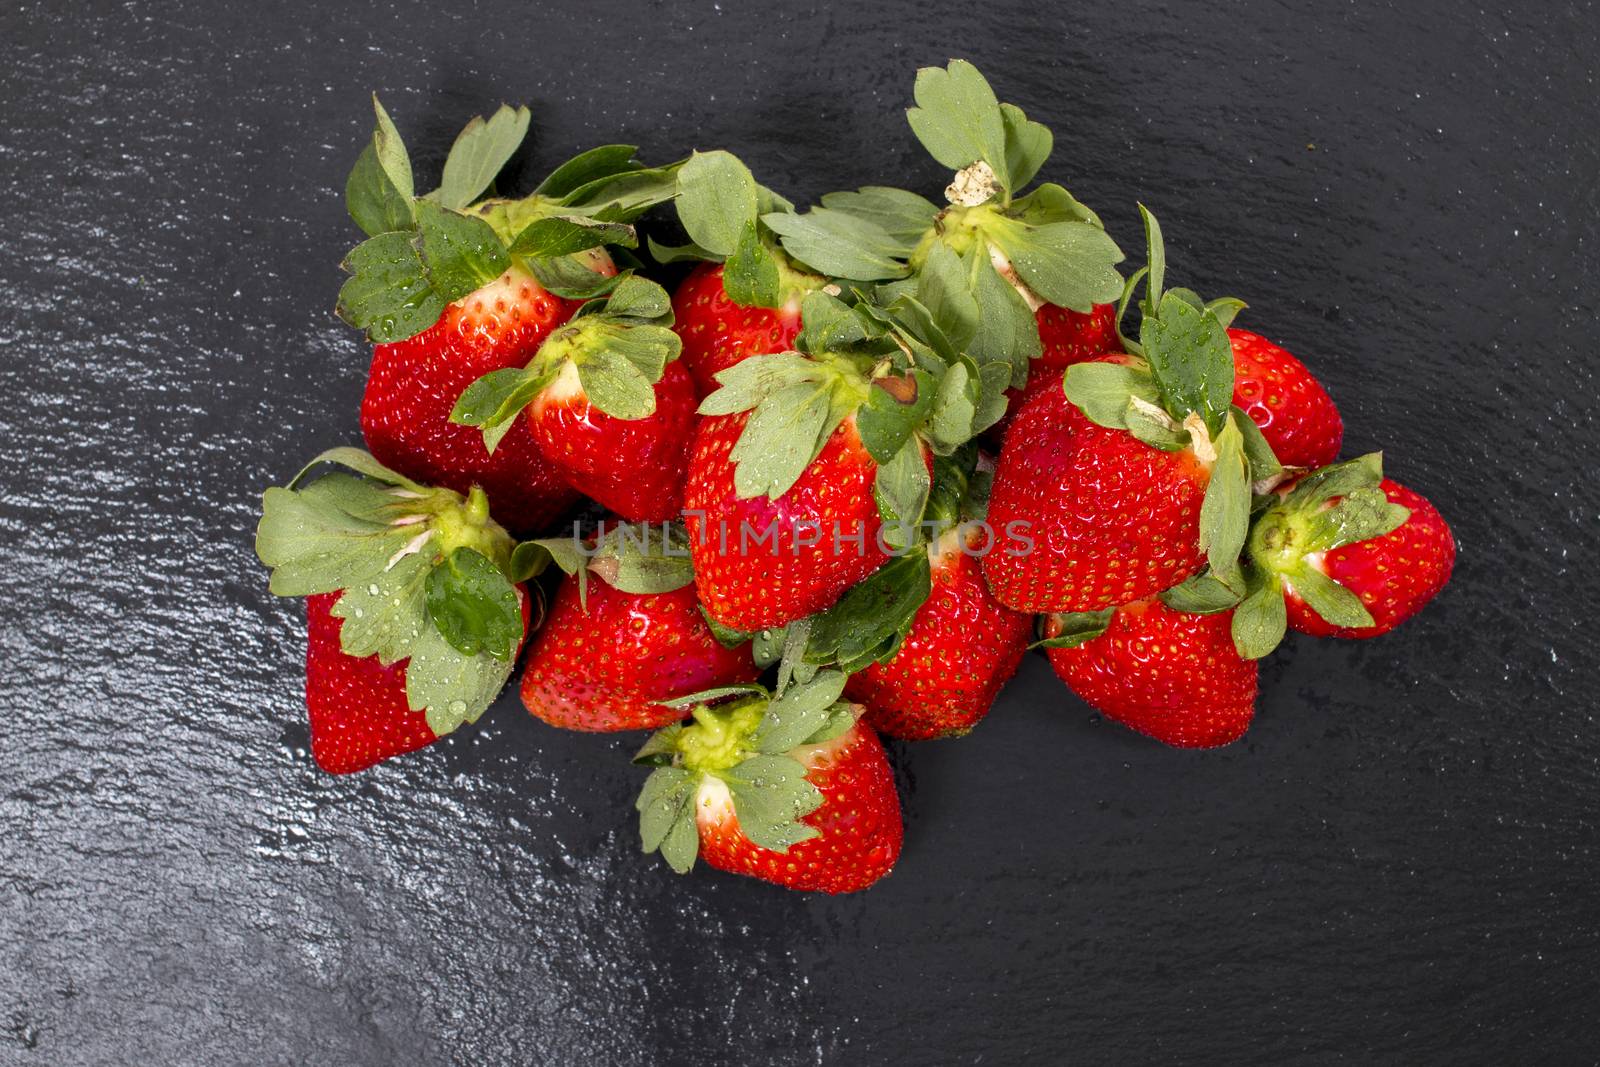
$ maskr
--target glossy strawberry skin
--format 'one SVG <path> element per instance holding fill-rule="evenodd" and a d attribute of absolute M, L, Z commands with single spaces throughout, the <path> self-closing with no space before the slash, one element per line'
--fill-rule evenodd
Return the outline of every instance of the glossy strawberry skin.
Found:
<path fill-rule="evenodd" d="M 1285 590 L 1289 626 L 1300 632 L 1318 637 L 1368 638 L 1387 633 L 1415 615 L 1443 589 L 1451 575 L 1457 549 L 1449 527 L 1435 507 L 1418 493 L 1386 478 L 1380 484 L 1388 500 L 1412 510 L 1407 521 L 1383 536 L 1328 551 L 1314 566 L 1358 596 L 1375 621 L 1372 627 L 1340 628 L 1328 624 L 1290 587 Z"/>
<path fill-rule="evenodd" d="M 1030 363 L 1028 382 L 1021 390 L 1008 390 L 1008 410 L 1014 414 L 1036 394 L 1047 389 L 1061 390 L 1063 375 L 1068 367 L 1120 349 L 1120 341 L 1116 332 L 1116 308 L 1110 304 L 1095 305 L 1087 314 L 1045 303 L 1035 313 L 1042 345 L 1041 354 Z"/>
<path fill-rule="evenodd" d="M 557 398 L 552 387 L 526 408 L 526 418 L 541 452 L 573 488 L 630 522 L 664 522 L 678 517 L 682 507 L 683 487 L 697 403 L 692 379 L 679 360 L 668 364 L 655 387 L 656 411 L 636 421 L 616 418 L 592 407 L 581 391 Z"/>
<path fill-rule="evenodd" d="M 521 697 L 532 714 L 553 726 L 580 731 L 613 731 L 656 728 L 686 717 L 687 709 L 668 708 L 657 701 L 726 685 L 754 681 L 759 675 L 748 648 L 726 649 L 712 635 L 700 613 L 693 585 L 660 594 L 631 594 L 613 588 L 602 579 L 591 577 L 587 585 L 587 612 L 580 602 L 576 579 L 565 579 L 531 650 L 521 685 Z"/>
<path fill-rule="evenodd" d="M 343 620 L 331 613 L 342 593 L 315 594 L 307 598 L 308 640 L 306 664 L 306 696 L 313 758 L 324 771 L 333 774 L 350 774 L 433 743 L 438 738 L 428 724 L 425 712 L 410 710 L 406 694 L 407 659 L 384 666 L 376 656 L 354 657 L 342 652 L 340 637 Z M 523 597 L 524 634 L 528 623 L 530 605 Z"/>
<path fill-rule="evenodd" d="M 1204 561 L 1198 545 L 1200 509 L 1209 475 L 1189 450 L 1169 453 L 1148 446 L 1125 431 L 1105 428 L 1090 422 L 1060 389 L 1039 392 L 1019 413 L 1007 434 L 997 467 L 987 518 L 998 542 L 983 560 L 984 572 L 998 601 L 1014 610 L 1031 613 L 1089 611 L 1131 602 L 1182 582 L 1199 570 Z"/>
<path fill-rule="evenodd" d="M 451 423 L 449 416 L 462 392 L 485 373 L 527 365 L 546 336 L 569 318 L 578 305 L 545 292 L 530 275 L 516 269 L 448 307 L 436 324 L 406 341 L 376 345 L 361 409 L 361 425 L 369 450 L 382 463 L 415 480 L 465 493 L 476 483 L 487 493 L 495 519 L 512 531 L 529 532 L 547 528 L 576 502 L 577 496 L 542 455 L 527 425 L 519 419 L 491 455 L 485 448 L 479 428 Z"/>
<path fill-rule="evenodd" d="M 873 664 L 849 677 L 844 695 L 867 708 L 866 721 L 881 733 L 904 740 L 920 740 L 965 735 L 988 713 L 1002 686 L 1016 673 L 1030 640 L 1033 618 L 1004 607 L 989 594 L 978 559 L 952 544 L 933 560 L 931 594 L 919 609 L 900 648 L 888 662 Z"/>
<path fill-rule="evenodd" d="M 859 722 L 839 737 L 820 745 L 799 747 L 790 753 L 807 768 L 806 778 L 823 794 L 823 805 L 800 820 L 818 831 L 820 835 L 794 845 L 784 853 L 761 848 L 743 837 L 724 784 L 710 777 L 695 798 L 701 857 L 714 868 L 763 880 L 794 890 L 839 894 L 863 890 L 891 872 L 903 843 L 903 824 L 892 772 L 881 741 L 870 727 Z"/>
<path fill-rule="evenodd" d="M 748 413 L 702 417 L 692 450 L 685 499 L 685 516 L 701 599 L 710 615 L 723 625 L 749 633 L 780 626 L 831 606 L 843 592 L 873 572 L 888 558 L 878 539 L 882 521 L 872 492 L 877 467 L 861 443 L 852 419 L 845 420 L 793 486 L 778 499 L 737 497 L 730 453 L 748 419 Z M 801 545 L 814 532 L 816 544 Z"/>
<path fill-rule="evenodd" d="M 1153 599 L 1119 608 L 1105 633 L 1077 647 L 1046 649 L 1051 666 L 1073 692 L 1104 715 L 1172 747 L 1207 748 L 1232 743 L 1244 734 L 1253 718 L 1258 678 L 1257 662 L 1240 658 L 1231 639 L 1231 611 L 1208 615 L 1180 613 Z M 1046 636 L 1051 634 L 1051 622 L 1046 620 Z"/>
<path fill-rule="evenodd" d="M 674 328 L 684 342 L 680 359 L 692 375 L 700 398 L 719 388 L 714 376 L 749 356 L 789 351 L 802 326 L 798 299 L 781 308 L 747 307 L 736 303 L 725 293 L 722 264 L 704 263 L 696 267 L 673 295 Z"/>
<path fill-rule="evenodd" d="M 1234 404 L 1246 413 L 1259 428 L 1281 463 L 1290 466 L 1317 468 L 1332 463 L 1338 456 L 1343 434 L 1342 418 L 1325 388 L 1295 356 L 1261 336 L 1238 328 L 1227 330 L 1234 355 L 1235 369 Z"/>

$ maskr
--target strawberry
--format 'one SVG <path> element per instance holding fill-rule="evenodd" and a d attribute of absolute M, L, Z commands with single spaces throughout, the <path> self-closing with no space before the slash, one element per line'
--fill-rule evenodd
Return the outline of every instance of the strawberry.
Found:
<path fill-rule="evenodd" d="M 362 428 L 369 447 L 381 462 L 422 481 L 465 493 L 475 485 L 486 493 L 499 520 L 520 531 L 549 525 L 577 500 L 539 451 L 528 427 L 513 428 L 492 454 L 473 430 L 450 424 L 449 415 L 466 387 L 489 372 L 523 366 L 584 299 L 609 290 L 616 272 L 603 244 L 635 244 L 630 219 L 673 193 L 675 179 L 671 170 L 647 171 L 632 159 L 631 146 L 608 146 L 583 154 L 557 170 L 531 195 L 520 200 L 478 199 L 521 141 L 528 127 L 528 110 L 503 107 L 490 119 L 475 118 L 459 136 L 446 162 L 440 189 L 417 197 L 409 159 L 390 118 L 374 100 L 378 127 L 351 174 L 345 193 L 352 218 L 370 235 L 343 263 L 352 276 L 340 291 L 337 313 L 376 344 L 362 407 Z"/>
<path fill-rule="evenodd" d="M 931 454 L 948 454 L 972 436 L 984 395 L 972 362 L 945 346 L 933 347 L 910 325 L 881 308 L 849 305 L 821 291 L 807 294 L 802 305 L 804 327 L 794 352 L 750 357 L 718 375 L 720 386 L 698 408 L 703 417 L 691 456 L 684 506 L 702 602 L 716 624 L 748 633 L 777 628 L 826 608 L 885 561 L 890 551 L 911 545 L 930 489 Z"/>
<path fill-rule="evenodd" d="M 702 263 L 681 283 L 673 295 L 674 327 L 683 342 L 682 361 L 693 377 L 697 393 L 702 397 L 717 389 L 715 376 L 750 355 L 789 351 L 801 327 L 800 302 L 796 296 L 777 308 L 738 304 L 727 293 L 723 285 L 724 266 L 714 263 Z"/>
<path fill-rule="evenodd" d="M 1007 432 L 990 500 L 989 521 L 1002 541 L 983 559 L 983 570 L 998 601 L 1017 611 L 1088 611 L 1140 599 L 1182 581 L 1201 568 L 1205 558 L 1199 547 L 1200 516 L 1210 472 L 1193 447 L 1171 452 L 1150 446 L 1127 432 L 1095 424 L 1059 390 L 1049 390 L 1036 395 L 1018 414 Z M 1128 357 L 1104 357 L 1106 365 L 1125 366 Z"/>
<path fill-rule="evenodd" d="M 1285 624 L 1313 636 L 1367 638 L 1386 633 L 1418 613 L 1448 582 L 1456 555 L 1451 531 L 1435 507 L 1421 495 L 1382 476 L 1381 457 L 1375 453 L 1315 471 L 1280 491 L 1278 502 L 1263 511 L 1255 521 L 1248 544 L 1254 581 L 1251 594 L 1238 609 L 1248 622 L 1236 634 L 1248 654 L 1263 655 L 1282 637 Z"/>
<path fill-rule="evenodd" d="M 878 540 L 882 520 L 872 493 L 878 467 L 864 446 L 853 419 L 843 421 L 800 475 L 776 500 L 765 495 L 740 497 L 732 455 L 750 419 L 742 413 L 703 417 L 692 448 L 684 510 L 702 600 L 712 618 L 725 626 L 748 633 L 775 627 L 828 608 L 845 590 L 876 570 L 889 556 Z"/>
<path fill-rule="evenodd" d="M 378 464 L 367 452 L 337 448 L 318 457 L 285 488 L 268 489 L 256 541 L 258 555 L 271 569 L 274 594 L 308 596 L 307 702 L 313 759 L 328 773 L 351 773 L 433 742 L 465 722 L 476 721 L 508 679 L 529 624 L 530 604 L 519 583 L 532 573 L 504 530 L 489 517 L 486 495 L 476 488 L 465 499 L 451 490 L 426 488 Z M 348 468 L 303 485 L 307 472 L 325 463 Z"/>
<path fill-rule="evenodd" d="M 982 480 L 973 477 L 979 464 L 975 450 L 963 449 L 954 460 L 936 460 L 936 482 L 925 517 L 936 529 L 947 527 L 927 548 L 929 590 L 889 658 L 870 663 L 848 676 L 845 695 L 868 708 L 866 719 L 877 731 L 908 741 L 964 735 L 987 714 L 1002 686 L 1014 675 L 1027 648 L 1032 628 L 1032 617 L 1007 609 L 995 600 L 982 576 L 978 554 L 992 547 L 992 538 L 975 519 L 983 510 Z M 882 618 L 893 614 L 882 601 L 871 605 L 871 614 Z M 826 638 L 826 630 L 819 635 L 814 623 L 812 638 Z"/>
<path fill-rule="evenodd" d="M 1097 613 L 1046 617 L 1044 624 L 1046 654 L 1054 670 L 1075 694 L 1106 716 L 1166 744 L 1186 748 L 1206 748 L 1229 744 L 1243 735 L 1252 720 L 1257 689 L 1257 663 L 1239 656 L 1231 637 L 1231 613 L 1194 614 L 1172 610 L 1153 597 Z"/>
<path fill-rule="evenodd" d="M 1116 266 L 1123 257 L 1096 215 L 1058 184 L 1044 183 L 1025 191 L 1053 150 L 1052 133 L 1011 104 L 1000 102 L 984 77 L 968 62 L 956 59 L 943 68 L 923 68 L 916 73 L 915 106 L 906 113 L 913 132 L 936 161 L 955 172 L 941 206 L 906 190 L 874 186 L 822 196 L 821 205 L 806 212 L 761 216 L 788 255 L 831 277 L 884 285 L 887 298 L 910 297 L 934 315 L 949 343 L 972 359 L 995 403 L 983 404 L 976 429 L 987 429 L 1007 414 L 1003 392 L 1015 411 L 1034 390 L 1058 381 L 1065 366 L 1116 348 L 1114 303 L 1124 292 Z"/>
<path fill-rule="evenodd" d="M 1329 465 L 1337 458 L 1343 435 L 1342 417 L 1324 387 L 1298 359 L 1277 345 L 1253 333 L 1233 327 L 1227 331 L 1234 356 L 1235 379 L 1233 402 L 1255 423 L 1280 462 L 1288 466 L 1314 468 Z"/>
<path fill-rule="evenodd" d="M 671 312 L 667 293 L 655 283 L 632 276 L 619 281 L 607 299 L 589 301 L 570 322 L 553 332 L 525 368 L 496 370 L 477 381 L 461 395 L 451 415 L 453 421 L 481 427 L 484 447 L 493 454 L 520 425 L 528 428 L 542 455 L 576 489 L 631 522 L 665 522 L 679 515 L 695 401 L 691 376 L 676 362 L 681 342 L 669 327 Z"/>
<path fill-rule="evenodd" d="M 1158 222 L 1144 211 L 1150 250 L 1138 356 L 1110 356 L 1068 367 L 1063 394 L 1048 390 L 1027 403 L 1008 431 L 996 473 L 987 521 L 1007 542 L 984 557 L 984 571 L 998 600 L 1010 608 L 1030 612 L 1089 612 L 1139 600 L 1188 580 L 1209 562 L 1215 571 L 1232 574 L 1247 533 L 1251 484 L 1282 471 L 1251 421 L 1230 406 L 1234 384 L 1232 351 L 1218 304 L 1204 305 L 1188 290 L 1163 291 L 1164 253 Z"/>
<path fill-rule="evenodd" d="M 647 742 L 636 760 L 657 768 L 646 782 L 637 803 L 644 849 L 659 850 L 677 872 L 688 872 L 698 854 L 714 867 L 797 890 L 837 894 L 864 890 L 890 872 L 903 842 L 903 826 L 892 772 L 881 742 L 854 705 L 836 702 L 844 681 L 839 672 L 823 671 L 774 698 L 758 687 L 748 687 L 720 705 L 695 704 L 691 723 L 670 725 Z"/>
<path fill-rule="evenodd" d="M 586 572 L 564 580 L 531 651 L 521 685 L 521 697 L 532 714 L 551 725 L 576 730 L 599 731 L 654 729 L 684 717 L 686 710 L 662 702 L 704 690 L 753 681 L 759 676 L 747 643 L 728 649 L 713 636 L 700 612 L 687 557 L 662 553 L 661 531 L 647 527 L 610 530 L 591 553 Z M 628 556 L 654 548 L 653 567 Z M 682 550 L 681 534 L 674 534 L 674 548 Z"/>

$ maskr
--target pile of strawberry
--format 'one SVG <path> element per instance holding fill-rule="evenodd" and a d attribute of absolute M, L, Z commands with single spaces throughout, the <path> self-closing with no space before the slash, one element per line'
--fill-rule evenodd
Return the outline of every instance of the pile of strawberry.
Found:
<path fill-rule="evenodd" d="M 828 195 L 801 212 L 723 150 L 647 168 L 629 145 L 605 145 L 576 156 L 521 199 L 498 195 L 492 183 L 528 130 L 526 108 L 472 120 L 453 145 L 438 189 L 419 196 L 401 139 L 384 110 L 346 185 L 350 214 L 369 237 L 349 254 L 337 313 L 376 343 L 360 417 L 367 450 L 332 449 L 266 497 L 256 545 L 276 594 L 308 597 L 307 701 L 313 758 L 329 773 L 350 773 L 425 745 L 482 715 L 524 659 L 521 698 L 551 726 L 588 731 L 655 730 L 636 758 L 652 769 L 637 803 L 644 846 L 685 872 L 695 860 L 806 891 L 853 892 L 888 874 L 902 846 L 900 809 L 880 733 L 906 741 L 963 735 L 982 719 L 1029 648 L 1040 647 L 1070 690 L 1105 715 L 1170 746 L 1217 747 L 1245 733 L 1257 698 L 1257 662 L 1293 630 L 1358 639 L 1385 633 L 1419 611 L 1448 581 L 1455 545 L 1442 517 L 1422 496 L 1384 477 L 1379 454 L 1338 461 L 1343 423 L 1329 395 L 1300 361 L 1263 337 L 1230 326 L 1243 303 L 1169 286 L 1161 228 L 1143 207 L 1148 263 L 1124 280 L 1120 252 L 1094 213 L 1056 184 L 1028 186 L 1052 150 L 1052 133 L 997 97 L 968 62 L 919 71 L 909 125 L 935 159 L 955 172 L 942 206 L 915 193 L 877 185 Z M 670 203 L 682 228 L 675 245 L 640 240 L 639 219 Z M 678 259 L 697 262 L 672 295 L 645 276 Z"/>

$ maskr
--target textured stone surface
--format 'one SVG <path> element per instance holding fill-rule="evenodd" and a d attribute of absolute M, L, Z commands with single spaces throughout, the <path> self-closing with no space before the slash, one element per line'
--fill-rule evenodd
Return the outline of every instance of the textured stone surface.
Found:
<path fill-rule="evenodd" d="M 1577 1062 L 1594 1056 L 1600 951 L 1595 889 L 1597 631 L 1589 620 L 1600 496 L 1589 470 L 1595 419 L 1597 144 L 1594 5 L 1317 2 L 937 5 L 904 0 L 829 9 L 705 3 L 404 5 L 13 3 L 0 12 L 0 455 L 0 697 L 10 724 L 0 755 L 0 1062 L 66 1064 L 1373 1062 Z M 537 127 L 524 179 L 590 142 L 635 139 L 653 159 L 723 144 L 796 200 L 867 181 L 943 186 L 900 119 L 915 68 L 961 50 L 1059 137 L 1045 176 L 1066 182 L 1136 247 L 1136 199 L 1162 213 L 1176 271 L 1200 289 L 1248 298 L 1245 324 L 1306 358 L 1344 408 L 1349 452 L 1384 447 L 1394 476 L 1426 492 L 1455 524 L 1462 559 L 1452 588 L 1406 630 L 1368 645 L 1293 641 L 1264 667 L 1260 721 L 1244 743 L 1215 754 L 1171 753 L 1097 720 L 1034 658 L 970 740 L 897 749 L 908 815 L 907 851 L 893 878 L 855 899 L 814 900 L 709 872 L 678 880 L 634 845 L 632 739 L 567 736 L 537 725 L 507 696 L 477 730 L 353 780 L 329 780 L 310 766 L 299 700 L 302 608 L 270 599 L 250 547 L 259 491 L 322 447 L 354 441 L 366 350 L 329 315 L 351 229 L 339 193 L 380 89 L 428 174 L 467 115 L 505 99 L 532 103 Z"/>

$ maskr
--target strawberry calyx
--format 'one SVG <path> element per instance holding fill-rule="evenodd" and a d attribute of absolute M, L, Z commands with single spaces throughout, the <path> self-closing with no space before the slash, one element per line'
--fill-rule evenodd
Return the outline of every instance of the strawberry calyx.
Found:
<path fill-rule="evenodd" d="M 650 241 L 651 253 L 661 264 L 686 259 L 724 263 L 722 285 L 729 298 L 739 305 L 797 309 L 805 294 L 824 286 L 826 278 L 783 249 L 769 219 L 793 215 L 794 204 L 756 181 L 747 166 L 730 152 L 719 150 L 693 153 L 677 173 L 675 208 L 690 243 L 670 247 Z"/>
<path fill-rule="evenodd" d="M 284 487 L 267 489 L 256 540 L 257 555 L 272 571 L 270 590 L 281 597 L 340 592 L 331 614 L 341 619 L 340 650 L 355 658 L 374 656 L 386 666 L 407 659 L 406 690 L 410 709 L 426 712 L 429 727 L 439 736 L 478 718 L 507 681 L 524 631 L 522 582 L 531 576 L 530 555 L 517 553 L 512 537 L 489 516 L 487 497 L 476 487 L 467 496 L 414 482 L 383 466 L 359 448 L 336 448 L 319 455 Z M 312 479 L 312 471 L 342 467 Z"/>
<path fill-rule="evenodd" d="M 805 748 L 838 738 L 854 725 L 862 709 L 841 699 L 845 677 L 838 671 L 819 671 L 805 682 L 795 682 L 776 696 L 760 685 L 733 686 L 683 697 L 668 704 L 692 709 L 689 720 L 664 727 L 650 738 L 634 758 L 636 763 L 654 768 L 636 802 L 644 852 L 659 851 L 676 872 L 687 873 L 698 854 L 697 805 L 727 799 L 743 835 L 758 847 L 781 852 L 818 834 L 801 820 L 822 805 L 822 793 L 806 778 Z"/>
<path fill-rule="evenodd" d="M 587 300 L 569 321 L 548 335 L 527 367 L 492 371 L 469 386 L 457 401 L 450 421 L 482 428 L 485 447 L 492 454 L 523 409 L 540 397 L 560 402 L 581 400 L 611 417 L 634 421 L 655 413 L 655 388 L 665 369 L 681 352 L 681 338 L 670 328 L 673 318 L 670 298 L 662 286 L 630 274 L 620 279 L 607 297 Z"/>
<path fill-rule="evenodd" d="M 476 117 L 460 133 L 447 158 L 439 188 L 419 195 L 407 151 L 390 117 L 374 95 L 376 129 L 346 182 L 346 203 L 353 220 L 369 237 L 349 253 L 341 266 L 351 275 L 340 291 L 335 313 L 379 344 L 413 337 L 435 323 L 446 307 L 517 266 L 529 271 L 548 292 L 576 300 L 605 294 L 616 282 L 616 271 L 604 247 L 633 248 L 638 243 L 631 222 L 651 206 L 672 198 L 679 163 L 650 169 L 634 159 L 634 146 L 610 145 L 588 150 L 559 167 L 529 196 L 516 200 L 493 196 L 480 200 L 525 137 L 531 118 L 527 108 L 502 107 L 488 118 Z"/>
<path fill-rule="evenodd" d="M 1383 478 L 1382 455 L 1376 452 L 1318 469 L 1278 492 L 1253 520 L 1248 541 L 1247 591 L 1233 617 L 1233 638 L 1239 653 L 1247 659 L 1261 659 L 1280 643 L 1286 631 L 1285 592 L 1294 592 L 1327 622 L 1336 627 L 1360 628 L 1374 625 L 1373 617 L 1357 595 L 1325 574 L 1322 559 L 1328 551 L 1386 535 L 1409 519 L 1409 508 L 1389 501 L 1380 484 Z"/>
<path fill-rule="evenodd" d="M 763 219 L 778 235 L 785 251 L 827 275 L 856 282 L 882 283 L 891 291 L 915 291 L 929 307 L 938 306 L 958 327 L 950 331 L 953 340 L 979 364 L 1011 367 L 1013 388 L 1027 382 L 1029 362 L 1044 351 L 1034 313 L 1046 302 L 1088 314 L 1096 304 L 1114 302 L 1125 287 L 1115 265 L 1124 257 L 1095 214 L 1059 185 L 1047 183 L 1021 194 L 1052 152 L 1053 134 L 1014 105 L 1000 102 L 984 77 L 968 61 L 954 60 L 947 67 L 919 69 L 915 85 L 916 106 L 906 113 L 914 134 L 934 158 L 956 172 L 946 192 L 946 208 L 906 190 L 877 186 L 827 194 L 808 212 Z"/>

